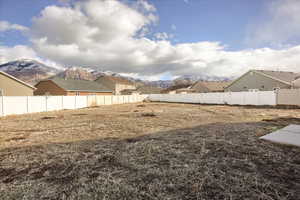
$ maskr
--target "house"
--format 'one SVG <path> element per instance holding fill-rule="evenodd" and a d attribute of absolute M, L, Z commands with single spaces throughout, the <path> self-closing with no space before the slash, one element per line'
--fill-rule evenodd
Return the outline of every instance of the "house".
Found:
<path fill-rule="evenodd" d="M 0 96 L 33 96 L 34 91 L 36 88 L 14 77 L 4 72 L 0 71 Z"/>
<path fill-rule="evenodd" d="M 129 95 L 140 94 L 139 90 L 138 92 L 137 89 L 125 89 L 119 92 L 121 93 L 119 94 L 124 95 Z"/>
<path fill-rule="evenodd" d="M 83 80 L 69 79 L 65 79 L 57 77 L 56 77 L 45 80 L 43 80 L 36 84 L 35 87 L 37 88 L 34 93 L 34 95 L 54 95 L 65 96 L 84 95 L 112 95 L 113 91 L 102 85 L 96 82 L 92 81 Z"/>
<path fill-rule="evenodd" d="M 137 89 L 137 91 L 141 94 L 159 94 L 161 93 L 163 89 L 159 87 L 144 85 L 143 86 L 139 86 Z"/>
<path fill-rule="evenodd" d="M 98 83 L 101 85 L 105 86 L 111 90 L 112 90 L 115 95 L 120 95 L 122 90 L 135 90 L 136 88 L 135 84 L 133 82 L 128 80 L 124 78 L 119 77 L 107 76 L 101 76 L 94 81 Z"/>
<path fill-rule="evenodd" d="M 299 88 L 299 80 L 296 80 L 299 78 L 299 74 L 293 72 L 279 71 L 257 70 L 251 70 L 246 73 L 234 81 L 225 88 L 225 91 L 239 92 L 242 91 L 269 91 L 279 89 L 286 89 Z"/>
<path fill-rule="evenodd" d="M 191 89 L 190 88 L 189 86 L 188 88 L 184 88 L 178 89 L 175 91 L 175 93 L 180 94 L 186 94 L 191 93 L 195 93 L 195 91 Z"/>
<path fill-rule="evenodd" d="M 189 89 L 194 92 L 197 93 L 202 93 L 219 92 L 224 92 L 224 88 L 230 84 L 230 82 L 228 81 L 198 81 L 188 88 Z"/>
<path fill-rule="evenodd" d="M 121 91 L 121 94 L 124 95 L 141 94 L 160 94 L 163 89 L 158 87 L 145 85 L 140 85 L 142 86 L 138 86 L 137 89 L 126 89 Z"/>
<path fill-rule="evenodd" d="M 173 85 L 168 88 L 161 91 L 161 93 L 171 94 L 182 93 L 186 93 L 181 91 L 183 90 L 189 90 L 188 88 L 192 85 L 190 84 L 175 84 L 177 85 Z"/>

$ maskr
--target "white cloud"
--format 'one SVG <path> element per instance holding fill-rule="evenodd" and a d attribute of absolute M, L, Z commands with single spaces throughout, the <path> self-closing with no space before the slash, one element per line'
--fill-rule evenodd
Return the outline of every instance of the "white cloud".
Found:
<path fill-rule="evenodd" d="M 25 31 L 29 29 L 28 28 L 24 26 L 16 24 L 12 24 L 6 21 L 0 21 L 0 32 L 3 32 L 11 30 Z"/>
<path fill-rule="evenodd" d="M 183 0 L 184 2 L 184 3 L 188 4 L 189 2 L 189 0 Z"/>
<path fill-rule="evenodd" d="M 175 36 L 173 34 L 169 34 L 165 32 L 161 32 L 154 34 L 154 35 L 157 40 L 167 40 L 172 38 Z"/>
<path fill-rule="evenodd" d="M 237 76 L 253 68 L 259 69 L 300 71 L 300 46 L 289 46 L 279 50 L 267 48 L 253 49 L 238 51 L 228 51 L 225 46 L 217 42 L 207 41 L 192 43 L 181 43 L 174 45 L 169 40 L 170 36 L 165 33 L 157 33 L 159 40 L 151 40 L 146 37 L 152 24 L 157 23 L 158 18 L 152 5 L 145 1 L 140 1 L 136 4 L 130 6 L 118 1 L 111 1 L 87 0 L 78 2 L 69 6 L 47 6 L 33 21 L 31 32 L 32 47 L 19 46 L 8 48 L 0 47 L 1 62 L 18 58 L 16 57 L 45 58 L 66 66 L 77 65 L 98 68 L 104 70 L 108 70 L 143 78 L 152 79 L 157 79 L 167 74 L 174 77 L 186 74 L 198 74 L 205 73 L 209 75 L 228 76 Z"/>
<path fill-rule="evenodd" d="M 62 68 L 62 66 L 55 62 L 48 59 L 46 59 L 39 57 L 35 51 L 30 47 L 23 45 L 17 45 L 12 47 L 4 46 L 0 46 L 0 64 L 6 63 L 10 61 L 21 59 L 31 59 L 36 60 L 40 62 L 44 63 L 47 65 L 52 66 L 56 68 Z"/>
<path fill-rule="evenodd" d="M 276 0 L 269 3 L 267 9 L 268 19 L 262 22 L 258 22 L 250 28 L 250 32 L 247 39 L 247 44 L 262 45 L 271 45 L 277 47 L 281 47 L 285 45 L 289 40 L 297 38 L 300 39 L 300 0 Z"/>
<path fill-rule="evenodd" d="M 138 7 L 142 7 L 140 8 L 144 9 L 149 12 L 155 12 L 156 10 L 156 8 L 151 4 L 146 1 L 148 0 L 138 0 L 136 6 Z"/>
<path fill-rule="evenodd" d="M 217 42 L 182 43 L 174 45 L 169 41 L 170 37 L 167 33 L 155 33 L 157 41 L 151 40 L 140 34 L 143 29 L 148 30 L 149 26 L 157 21 L 155 10 L 152 6 L 145 1 L 140 1 L 131 7 L 118 1 L 106 1 L 91 0 L 78 2 L 72 7 L 65 7 L 51 6 L 47 7 L 42 11 L 40 16 L 35 18 L 33 22 L 32 32 L 33 36 L 32 40 L 35 50 L 41 55 L 60 63 L 67 65 L 78 65 L 99 67 L 101 69 L 114 71 L 122 73 L 137 74 L 140 76 L 151 76 L 156 77 L 168 72 L 174 76 L 185 74 L 196 74 L 205 73 L 214 75 L 227 76 L 238 75 L 252 68 L 264 66 L 265 69 L 275 69 L 298 70 L 297 65 L 300 66 L 300 52 L 299 47 L 291 47 L 284 50 L 260 49 L 256 49 L 232 52 L 225 49 L 224 46 Z"/>
<path fill-rule="evenodd" d="M 11 61 L 11 60 L 28 58 L 32 59 L 36 59 L 37 57 L 37 56 L 34 50 L 29 47 L 21 45 L 19 45 L 12 47 L 0 46 L 0 64 Z"/>

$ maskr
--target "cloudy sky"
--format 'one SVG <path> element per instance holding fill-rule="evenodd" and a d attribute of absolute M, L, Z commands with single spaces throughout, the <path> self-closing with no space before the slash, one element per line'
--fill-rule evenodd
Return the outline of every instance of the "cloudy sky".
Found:
<path fill-rule="evenodd" d="M 279 70 L 300 72 L 300 0 L 155 0 L 19 0 L 0 0 L 0 63 L 22 58 L 36 59 L 57 67 L 80 66 L 108 70 L 146 79 L 167 79 L 183 75 L 196 74 L 203 74 L 219 76 L 237 76 L 253 68 L 258 69 Z"/>

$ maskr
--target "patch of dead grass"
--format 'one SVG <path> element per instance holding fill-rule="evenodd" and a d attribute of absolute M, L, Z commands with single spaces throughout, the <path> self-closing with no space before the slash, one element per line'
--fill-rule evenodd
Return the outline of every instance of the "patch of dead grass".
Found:
<path fill-rule="evenodd" d="M 300 124 L 298 110 L 254 109 L 248 109 L 241 107 L 149 103 L 145 103 L 146 107 L 139 107 L 135 104 L 107 106 L 77 110 L 71 110 L 1 118 L 0 126 L 0 199 L 281 199 L 296 199 L 300 196 L 299 192 L 300 168 L 300 152 L 299 148 L 274 144 L 259 140 L 258 137 L 282 127 L 290 123 Z M 154 117 L 141 117 L 141 113 L 160 113 Z M 56 117 L 54 119 L 40 120 L 50 116 Z M 279 116 L 286 116 L 282 120 Z"/>

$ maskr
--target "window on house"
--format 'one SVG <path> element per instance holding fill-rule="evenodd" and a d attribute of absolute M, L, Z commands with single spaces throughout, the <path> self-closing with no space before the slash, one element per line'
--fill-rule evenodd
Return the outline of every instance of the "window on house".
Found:
<path fill-rule="evenodd" d="M 280 87 L 274 87 L 273 90 L 275 91 L 280 90 Z"/>
<path fill-rule="evenodd" d="M 75 95 L 78 96 L 80 95 L 80 92 L 76 92 Z"/>
<path fill-rule="evenodd" d="M 3 96 L 3 91 L 4 90 L 0 89 L 0 96 Z"/>
<path fill-rule="evenodd" d="M 260 87 L 263 89 L 266 87 L 263 85 Z"/>

